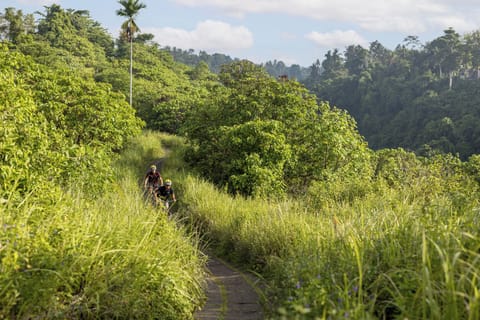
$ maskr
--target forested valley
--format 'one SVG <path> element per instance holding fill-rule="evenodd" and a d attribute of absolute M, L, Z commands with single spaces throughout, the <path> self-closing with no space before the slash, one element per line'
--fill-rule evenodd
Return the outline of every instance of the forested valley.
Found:
<path fill-rule="evenodd" d="M 348 111 L 357 122 L 359 131 L 374 149 L 402 147 L 422 155 L 438 151 L 445 153 L 459 154 L 462 159 L 466 159 L 471 155 L 479 152 L 478 99 L 480 72 L 480 30 L 461 35 L 451 29 L 443 30 L 443 35 L 427 43 L 421 43 L 417 36 L 408 36 L 393 50 L 388 49 L 377 41 L 371 43 L 369 49 L 358 45 L 349 45 L 342 53 L 337 49 L 330 50 L 323 59 L 318 59 L 308 68 L 297 65 L 286 66 L 282 61 L 268 61 L 262 65 L 269 74 L 276 78 L 284 77 L 297 80 L 317 96 L 320 101 L 328 101 L 332 104 Z M 172 54 L 175 60 L 194 66 L 201 61 L 207 63 L 211 71 L 218 73 L 222 64 L 233 62 L 231 57 L 219 54 L 209 55 L 204 52 L 199 53 L 166 47 Z"/>
<path fill-rule="evenodd" d="M 276 60 L 260 66 L 248 61 L 203 53 L 203 61 L 189 52 L 164 47 L 152 41 L 151 35 L 124 29 L 114 38 L 85 11 L 66 9 L 54 4 L 35 16 L 9 7 L 0 14 L 0 302 L 0 319 L 98 319 L 121 318 L 160 319 L 189 319 L 204 302 L 205 256 L 199 251 L 207 243 L 215 253 L 255 272 L 265 281 L 266 317 L 274 319 L 478 319 L 480 315 L 480 236 L 478 227 L 480 208 L 480 95 L 480 30 L 462 36 L 448 28 L 441 37 L 422 45 L 415 36 L 391 51 L 375 41 L 368 49 L 350 45 L 343 54 L 334 49 L 307 69 L 297 66 L 287 67 Z M 144 202 L 139 184 L 149 163 L 165 157 L 169 151 L 162 174 L 173 178 L 180 198 L 174 222 Z"/>

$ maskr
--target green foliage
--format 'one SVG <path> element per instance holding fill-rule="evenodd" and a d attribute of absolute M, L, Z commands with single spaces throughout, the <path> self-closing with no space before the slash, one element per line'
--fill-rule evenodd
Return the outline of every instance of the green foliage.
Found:
<path fill-rule="evenodd" d="M 421 154 L 425 145 L 444 153 L 459 153 L 463 161 L 473 154 L 479 153 L 477 140 L 479 136 L 478 127 L 473 124 L 478 121 L 477 111 L 479 103 L 477 94 L 480 83 L 478 79 L 478 31 L 461 36 L 451 28 L 444 31 L 443 35 L 424 45 L 420 44 L 417 37 L 406 37 L 405 42 L 392 51 L 385 48 L 378 42 L 373 42 L 368 50 L 359 46 L 348 46 L 343 55 L 329 51 L 321 64 L 318 60 L 311 68 L 311 74 L 303 83 L 316 94 L 319 100 L 325 100 L 336 106 L 345 109 L 358 121 L 360 133 L 365 136 L 370 146 L 376 149 L 402 147 Z"/>
<path fill-rule="evenodd" d="M 376 153 L 376 162 L 375 177 L 384 181 L 390 187 L 401 188 L 402 186 L 409 187 L 414 179 L 421 173 L 420 165 L 420 161 L 414 153 L 406 151 L 400 148 L 398 149 L 387 149 L 381 150 Z"/>
<path fill-rule="evenodd" d="M 37 24 L 33 21 L 33 15 L 24 15 L 19 10 L 14 22 L 11 14 L 5 13 L 7 39 L 12 37 L 8 33 L 13 24 L 21 24 L 20 33 L 15 37 L 9 45 L 32 57 L 37 62 L 48 66 L 52 68 L 67 69 L 76 74 L 85 78 L 91 78 L 107 61 L 106 56 L 113 55 L 113 41 L 107 31 L 89 17 L 88 11 L 78 10 L 65 10 L 56 4 L 45 8 L 45 13 L 36 13 L 42 15 Z"/>
<path fill-rule="evenodd" d="M 447 197 L 452 203 L 456 210 L 463 211 L 467 209 L 463 207 L 475 202 L 475 195 L 479 189 L 475 182 L 475 174 L 473 169 L 474 157 L 472 162 L 464 163 L 457 157 L 450 154 L 446 155 L 442 155 L 438 154 L 423 158 L 418 158 L 413 152 L 407 152 L 402 149 L 386 149 L 376 153 L 377 163 L 375 174 L 375 178 L 381 185 L 385 184 L 389 187 L 405 192 L 414 197 L 411 201 L 422 202 L 417 197 L 423 201 L 426 207 L 430 206 L 429 197 Z"/>
<path fill-rule="evenodd" d="M 66 184 L 75 181 L 88 188 L 94 193 L 100 191 L 109 180 L 112 172 L 109 166 L 112 156 L 112 151 L 121 149 L 128 138 L 138 133 L 142 124 L 140 120 L 134 116 L 134 111 L 124 101 L 123 96 L 110 91 L 109 86 L 103 84 L 99 85 L 59 70 L 52 71 L 17 52 L 11 51 L 3 44 L 0 54 L 2 76 L 0 84 L 3 88 L 0 96 L 3 125 L 1 140 L 2 192 L 7 193 L 16 190 L 23 192 L 30 190 L 38 183 L 44 183 L 48 180 L 54 183 Z"/>
<path fill-rule="evenodd" d="M 125 177 L 132 176 L 137 176 L 143 179 L 145 173 L 149 168 L 150 165 L 158 161 L 158 159 L 165 157 L 166 149 L 169 146 L 165 146 L 160 140 L 162 136 L 157 133 L 147 130 L 140 135 L 130 138 L 120 157 L 115 160 L 115 165 L 117 168 L 119 181 Z"/>
<path fill-rule="evenodd" d="M 347 113 L 336 108 L 331 109 L 324 102 L 321 106 L 321 115 L 316 122 L 310 125 L 309 137 L 300 145 L 301 153 L 298 163 L 297 179 L 302 179 L 303 183 L 307 185 L 308 202 L 310 206 L 320 208 L 327 205 L 332 201 L 336 202 L 351 201 L 366 194 L 371 187 L 371 181 L 373 172 L 372 159 L 373 152 L 367 146 L 362 137 L 358 134 L 354 121 Z"/>
<path fill-rule="evenodd" d="M 141 205 L 131 206 L 132 203 L 142 203 L 141 195 L 136 190 L 137 184 L 131 179 L 129 189 L 123 190 L 116 188 L 93 205 L 82 201 L 66 206 L 67 197 L 44 208 L 35 208 L 35 203 L 27 202 L 23 208 L 0 208 L 4 232 L 0 235 L 2 270 L 0 281 L 2 287 L 0 315 L 6 317 L 12 314 L 22 318 L 39 317 L 46 319 L 67 318 L 120 318 L 167 319 L 190 318 L 194 308 L 201 297 L 200 285 L 203 272 L 196 252 L 187 238 L 163 217 Z"/>
<path fill-rule="evenodd" d="M 97 83 L 70 76 L 61 75 L 57 74 L 55 79 L 53 73 L 42 75 L 36 79 L 33 88 L 36 93 L 36 98 L 40 107 L 50 122 L 54 124 L 57 130 L 64 132 L 66 137 L 76 144 L 82 144 L 114 150 L 120 149 L 128 137 L 139 133 L 142 122 L 136 117 L 133 109 L 129 107 L 124 100 L 124 96 L 111 91 L 111 87 L 106 84 Z"/>
<path fill-rule="evenodd" d="M 118 3 L 122 5 L 122 8 L 116 11 L 117 15 L 128 18 L 122 25 L 122 31 L 124 36 L 131 42 L 136 32 L 140 30 L 136 23 L 135 19 L 138 14 L 140 10 L 146 8 L 146 5 L 138 0 L 119 0 Z"/>
<path fill-rule="evenodd" d="M 304 183 L 315 180 L 329 179 L 336 175 L 339 179 L 353 180 L 354 179 L 364 180 L 367 184 L 372 174 L 371 157 L 372 153 L 363 139 L 358 133 L 355 122 L 347 113 L 336 108 L 332 108 L 326 103 L 320 104 L 320 114 L 311 121 L 307 122 L 305 130 L 307 136 L 296 146 L 300 151 L 298 170 L 293 172 L 304 179 Z"/>
<path fill-rule="evenodd" d="M 34 29 L 34 19 L 32 14 L 26 15 L 24 16 L 22 10 L 16 10 L 11 7 L 7 7 L 9 8 L 5 8 L 4 13 L 0 15 L 0 39 L 6 39 L 14 43 L 27 34 L 33 33 Z"/>
<path fill-rule="evenodd" d="M 480 183 L 480 155 L 475 155 L 471 156 L 466 164 L 466 169 L 479 185 Z"/>
<path fill-rule="evenodd" d="M 105 29 L 103 29 L 89 17 L 88 11 L 76 10 L 64 10 L 58 5 L 53 5 L 46 8 L 43 18 L 38 23 L 38 31 L 36 35 L 40 40 L 44 40 L 53 47 L 64 51 L 64 56 L 75 56 L 81 66 L 95 68 L 106 62 L 105 54 L 112 54 L 113 48 L 113 41 Z M 31 54 L 35 57 L 39 54 Z"/>
<path fill-rule="evenodd" d="M 151 46 L 134 43 L 135 77 L 133 84 L 133 105 L 137 112 L 138 116 L 146 121 L 147 128 L 165 132 L 177 133 L 184 120 L 184 113 L 206 94 L 207 90 L 203 85 L 203 80 L 198 80 L 196 84 L 191 82 L 187 74 L 188 68 L 175 63 L 155 46 Z M 127 96 L 129 89 L 128 60 L 118 59 L 113 61 L 111 65 L 103 69 L 95 76 L 98 81 L 110 83 L 114 90 L 122 92 Z"/>
<path fill-rule="evenodd" d="M 471 177 L 463 171 L 463 165 L 457 157 L 439 155 L 429 159 L 418 159 L 411 153 L 400 150 L 388 150 L 378 155 L 377 182 L 361 197 L 348 202 L 336 200 L 335 195 L 325 194 L 328 206 L 313 210 L 306 207 L 304 202 L 256 200 L 230 197 L 200 179 L 191 176 L 185 177 L 183 200 L 190 208 L 189 220 L 202 232 L 216 252 L 244 264 L 262 274 L 267 282 L 269 302 L 275 307 L 269 318 L 282 319 L 316 319 L 320 318 L 343 319 L 361 319 L 396 318 L 426 319 L 447 317 L 451 319 L 473 319 L 479 315 L 478 284 L 480 235 L 477 230 L 479 186 L 471 183 Z M 407 180 L 402 186 L 397 179 Z"/>
<path fill-rule="evenodd" d="M 138 175 L 144 173 L 141 167 L 153 156 L 158 157 L 161 151 L 160 136 L 149 133 L 130 142 L 115 169 L 123 171 L 108 189 L 93 202 L 73 184 L 71 192 L 62 192 L 50 185 L 36 183 L 20 204 L 8 199 L 0 203 L 0 318 L 85 319 L 113 318 L 132 319 L 192 319 L 193 312 L 204 299 L 202 290 L 204 275 L 203 266 L 205 262 L 197 249 L 197 240 L 185 233 L 183 229 L 145 204 L 137 182 Z"/>
<path fill-rule="evenodd" d="M 204 51 L 200 51 L 196 55 L 193 49 L 183 50 L 180 48 L 166 46 L 162 48 L 162 51 L 168 52 L 176 61 L 191 67 L 194 68 L 203 63 L 205 63 L 212 72 L 219 73 L 223 65 L 228 64 L 239 59 L 233 59 L 229 56 L 224 54 L 219 53 L 215 53 L 211 55 Z"/>
<path fill-rule="evenodd" d="M 220 128 L 218 149 L 229 155 L 228 162 L 223 161 L 219 164 L 223 174 L 229 177 L 228 184 L 231 192 L 238 192 L 245 195 L 260 196 L 270 196 L 281 195 L 284 189 L 283 172 L 286 161 L 290 158 L 291 154 L 288 144 L 285 143 L 285 138 L 281 131 L 282 125 L 276 121 L 258 121 L 258 120 L 231 127 L 224 127 Z"/>
<path fill-rule="evenodd" d="M 368 179 L 371 175 L 370 154 L 366 144 L 356 130 L 355 122 L 347 114 L 324 103 L 318 106 L 312 96 L 296 81 L 280 82 L 272 78 L 260 67 L 246 61 L 225 65 L 219 77 L 224 87 L 213 87 L 210 95 L 205 102 L 190 112 L 183 130 L 193 147 L 187 159 L 218 185 L 228 185 L 229 192 L 247 195 L 281 195 L 287 189 L 294 193 L 304 193 L 312 181 L 320 181 L 331 175 L 338 175 L 339 179 L 360 178 Z"/>
<path fill-rule="evenodd" d="M 291 79 L 295 80 L 300 81 L 304 80 L 308 75 L 309 69 L 301 66 L 297 64 L 293 64 L 287 67 L 284 62 L 275 60 L 273 61 L 268 61 L 261 65 L 265 68 L 265 69 L 272 77 L 276 78 L 287 77 L 287 79 Z"/>
<path fill-rule="evenodd" d="M 63 143 L 62 136 L 54 131 L 49 125 L 45 117 L 37 108 L 32 92 L 22 82 L 14 70 L 21 64 L 21 60 L 2 46 L 0 53 L 1 69 L 0 86 L 0 108 L 2 122 L 0 140 L 1 196 L 5 197 L 15 190 L 27 190 L 38 184 L 45 183 L 46 177 L 59 178 L 60 172 L 58 164 L 65 160 L 61 151 L 57 152 L 52 146 Z"/>
<path fill-rule="evenodd" d="M 221 253 L 226 254 L 262 273 L 268 281 L 277 318 L 429 318 L 474 319 L 479 317 L 478 280 L 479 243 L 478 224 L 480 169 L 478 156 L 465 157 L 478 152 L 477 83 L 473 68 L 477 67 L 478 36 L 475 32 L 462 39 L 452 29 L 422 49 L 411 47 L 415 38 L 391 52 L 376 42 L 367 50 L 359 46 L 348 47 L 344 58 L 335 51 L 313 65 L 307 85 L 323 100 L 348 109 L 352 115 L 317 99 L 296 81 L 278 81 L 267 74 L 264 68 L 242 60 L 224 66 L 217 78 L 204 63 L 191 68 L 176 63 L 166 51 L 149 42 L 150 34 L 118 40 L 118 49 L 113 53 L 112 39 L 84 11 L 64 10 L 53 4 L 40 20 L 35 33 L 29 16 L 8 9 L 1 17 L 0 38 L 10 40 L 0 47 L 0 238 L 0 318 L 189 318 L 202 298 L 200 287 L 203 275 L 195 240 L 187 239 L 166 220 L 142 205 L 136 179 L 143 175 L 146 164 L 164 155 L 163 146 L 182 149 L 184 157 L 206 178 L 233 194 L 253 196 L 232 198 L 199 179 L 190 177 L 174 169 L 186 167 L 178 156 L 172 156 L 163 173 L 173 178 L 190 213 L 184 217 Z M 185 150 L 181 139 L 151 134 L 136 138 L 142 124 L 124 98 L 128 95 L 129 69 L 127 39 L 135 46 L 134 108 L 150 128 L 184 135 L 190 144 Z M 372 152 L 357 129 L 353 116 L 359 119 L 360 130 L 375 147 L 402 145 L 423 153 L 423 158 L 399 148 Z M 114 170 L 111 165 L 115 152 L 129 146 Z M 288 193 L 298 196 L 295 201 L 284 196 Z M 84 199 L 94 194 L 97 202 Z M 389 135 L 380 131 L 389 125 Z M 72 194 L 61 193 L 71 187 Z"/>

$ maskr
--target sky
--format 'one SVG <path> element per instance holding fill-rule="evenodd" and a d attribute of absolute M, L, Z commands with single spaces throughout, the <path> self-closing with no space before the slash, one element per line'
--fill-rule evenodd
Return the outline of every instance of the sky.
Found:
<path fill-rule="evenodd" d="M 154 35 L 154 41 L 160 45 L 180 48 L 185 50 L 192 49 L 197 53 L 202 50 L 210 54 L 217 53 L 226 54 L 233 58 L 247 59 L 257 63 L 262 63 L 275 60 L 282 61 L 287 65 L 296 64 L 306 67 L 311 65 L 318 59 L 322 61 L 327 50 L 338 49 L 342 54 L 347 46 L 354 44 L 367 48 L 371 42 L 378 41 L 387 48 L 393 49 L 409 35 L 418 36 L 421 42 L 425 43 L 442 35 L 444 30 L 450 27 L 462 35 L 480 29 L 480 5 L 479 0 L 300 0 L 139 0 L 147 6 L 140 11 L 135 20 L 143 33 L 150 33 Z M 8 7 L 19 9 L 24 13 L 44 12 L 44 7 L 56 3 L 65 9 L 88 10 L 91 18 L 99 22 L 112 36 L 117 37 L 124 18 L 116 15 L 116 10 L 122 7 L 116 0 L 0 0 L 2 12 Z"/>

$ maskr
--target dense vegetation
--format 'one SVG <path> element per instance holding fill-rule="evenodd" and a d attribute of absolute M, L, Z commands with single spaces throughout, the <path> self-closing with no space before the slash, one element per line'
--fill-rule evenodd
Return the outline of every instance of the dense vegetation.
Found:
<path fill-rule="evenodd" d="M 446 153 L 458 153 L 463 160 L 478 152 L 480 132 L 477 125 L 478 119 L 476 93 L 480 84 L 478 78 L 480 38 L 477 31 L 461 35 L 449 28 L 439 37 L 423 45 L 416 36 L 410 36 L 394 50 L 389 50 L 376 40 L 367 49 L 357 45 L 348 46 L 342 54 L 336 49 L 328 52 L 322 61 L 318 60 L 307 69 L 296 65 L 288 67 L 281 61 L 270 61 L 261 65 L 274 79 L 286 75 L 289 79 L 297 79 L 322 101 L 328 101 L 330 105 L 346 110 L 358 124 L 358 129 L 373 149 L 401 147 L 425 156 L 434 150 Z M 64 10 L 56 4 L 46 8 L 38 23 L 30 16 L 9 7 L 0 17 L 0 38 L 7 39 L 25 54 L 32 56 L 39 63 L 62 64 L 75 69 L 78 74 L 93 75 L 96 80 L 110 83 L 115 91 L 120 91 L 129 96 L 129 40 L 123 33 L 115 40 L 96 22 L 92 21 L 86 11 Z M 241 61 L 221 54 L 210 55 L 204 52 L 198 54 L 176 48 L 162 47 L 152 41 L 153 35 L 136 33 L 133 42 L 133 53 L 135 81 L 133 81 L 133 106 L 149 128 L 178 134 L 187 111 L 201 102 L 211 83 L 222 70 L 222 66 Z"/>
<path fill-rule="evenodd" d="M 303 83 L 322 100 L 326 100 L 346 110 L 358 121 L 359 130 L 373 148 L 402 147 L 415 151 L 420 154 L 427 154 L 431 148 L 447 153 L 458 153 L 464 159 L 473 154 L 479 153 L 480 134 L 478 113 L 480 104 L 478 93 L 480 89 L 480 31 L 475 31 L 461 36 L 452 29 L 446 29 L 443 35 L 425 44 L 421 44 L 416 37 L 410 36 L 393 51 L 386 48 L 378 41 L 371 43 L 368 49 L 355 45 L 348 46 L 342 55 L 338 50 L 329 51 L 322 62 L 317 61 L 312 67 L 311 75 Z"/>
<path fill-rule="evenodd" d="M 206 98 L 204 103 L 187 113 L 187 118 L 183 131 L 191 144 L 188 160 L 206 176 L 218 185 L 227 186 L 230 192 L 258 196 L 282 196 L 288 191 L 295 193 L 304 193 L 306 187 L 331 175 L 339 175 L 351 177 L 347 184 L 361 183 L 364 178 L 369 176 L 369 164 L 370 152 L 355 128 L 355 123 L 347 114 L 324 103 L 317 105 L 315 98 L 296 81 L 280 82 L 268 76 L 263 69 L 247 61 L 242 61 L 225 66 L 219 76 L 221 84 L 211 89 L 211 95 Z"/>
<path fill-rule="evenodd" d="M 53 185 L 70 185 L 76 183 L 89 189 L 94 194 L 102 191 L 105 183 L 111 183 L 112 172 L 108 165 L 114 151 L 122 148 L 128 138 L 139 133 L 143 122 L 134 116 L 134 111 L 125 101 L 123 95 L 111 91 L 109 85 L 96 83 L 93 79 L 87 79 L 73 75 L 65 68 L 51 69 L 36 63 L 30 58 L 18 52 L 9 50 L 3 43 L 0 47 L 1 74 L 0 85 L 2 89 L 0 94 L 2 117 L 2 123 L 0 139 L 2 150 L 1 156 L 2 164 L 2 195 L 11 197 L 18 191 L 20 196 L 44 184 L 47 188 Z"/>
<path fill-rule="evenodd" d="M 480 88 L 479 68 L 480 32 L 476 31 L 461 35 L 451 29 L 446 29 L 442 35 L 426 43 L 421 43 L 417 36 L 409 36 L 393 50 L 388 49 L 376 40 L 367 48 L 357 45 L 349 45 L 343 53 L 337 49 L 329 51 L 322 60 L 318 59 L 308 69 L 297 65 L 286 66 L 282 61 L 269 61 L 262 65 L 269 74 L 275 78 L 286 76 L 290 79 L 295 79 L 303 84 L 322 101 L 328 101 L 333 105 L 348 111 L 358 123 L 360 132 L 374 149 L 401 147 L 426 155 L 431 148 L 447 153 L 457 153 L 464 159 L 479 152 L 480 130 L 478 126 L 478 101 L 476 93 Z M 219 73 L 223 64 L 239 61 L 219 54 L 211 55 L 201 52 L 197 55 L 192 50 L 186 51 L 175 48 L 165 48 L 179 61 L 195 67 L 200 61 L 206 62 L 213 72 Z"/>
<path fill-rule="evenodd" d="M 93 77 L 109 65 L 107 51 L 113 48 L 113 41 L 104 31 L 81 12 L 65 11 L 53 5 L 34 29 L 20 28 L 32 19 L 8 8 L 2 18 L 12 19 L 8 29 L 3 29 L 0 53 L 0 318 L 33 319 L 161 318 L 166 319 L 191 318 L 194 310 L 203 300 L 202 286 L 204 261 L 197 250 L 197 241 L 144 204 L 137 182 L 147 163 L 164 155 L 158 136 L 132 139 L 140 134 L 144 122 L 135 115 L 135 110 L 126 102 L 125 95 L 113 89 L 112 85 L 98 81 Z M 122 162 L 115 162 L 121 156 Z"/>
<path fill-rule="evenodd" d="M 179 48 L 166 46 L 161 49 L 171 54 L 174 60 L 182 63 L 191 67 L 194 67 L 201 63 L 205 63 L 212 72 L 218 73 L 223 65 L 231 63 L 239 60 L 236 58 L 234 59 L 227 55 L 221 54 L 222 53 L 209 54 L 201 49 L 197 55 L 193 49 L 185 50 Z"/>
<path fill-rule="evenodd" d="M 195 308 L 203 301 L 202 285 L 204 260 L 197 250 L 197 241 L 186 234 L 163 215 L 144 204 L 142 195 L 138 187 L 138 176 L 144 172 L 145 163 L 163 155 L 159 135 L 146 135 L 130 142 L 112 169 L 118 173 L 105 192 L 97 195 L 97 199 L 92 201 L 87 193 L 74 184 L 62 192 L 52 186 L 48 188 L 40 184 L 33 184 L 30 192 L 17 201 L 10 197 L 2 200 L 0 207 L 1 230 L 0 235 L 0 318 L 31 319 L 116 319 L 190 319 Z M 2 189 L 2 196 L 12 196 L 8 189 Z M 96 170 L 89 167 L 88 172 Z"/>
<path fill-rule="evenodd" d="M 478 169 L 480 160 L 477 156 L 466 164 L 453 157 L 435 157 L 431 159 L 418 159 L 414 154 L 399 150 L 387 150 L 378 155 L 376 176 L 371 183 L 365 186 L 367 190 L 363 196 L 348 200 L 337 196 L 344 186 L 331 182 L 318 189 L 314 197 L 303 200 L 266 201 L 262 199 L 231 197 L 198 177 L 182 176 L 184 202 L 189 206 L 189 219 L 215 247 L 218 254 L 222 254 L 257 271 L 265 277 L 269 306 L 274 306 L 270 319 L 477 319 L 480 315 L 479 274 L 480 268 L 480 236 L 478 228 L 479 200 Z M 468 172 L 475 167 L 477 182 Z"/>
<path fill-rule="evenodd" d="M 163 173 L 174 177 L 184 207 L 177 213 L 220 253 L 259 272 L 266 279 L 272 318 L 437 319 L 475 319 L 480 316 L 478 215 L 480 194 L 480 158 L 478 154 L 478 89 L 477 32 L 461 37 L 452 30 L 423 47 L 399 46 L 393 53 L 374 42 L 369 50 L 356 46 L 348 47 L 344 59 L 336 50 L 314 65 L 305 86 L 294 80 L 269 76 L 265 68 L 243 60 L 234 60 L 211 73 L 207 60 L 190 67 L 177 61 L 147 35 L 124 30 L 115 40 L 84 11 L 66 10 L 52 4 L 36 23 L 32 16 L 8 7 L 0 17 L 0 111 L 2 122 L 0 138 L 0 260 L 0 318 L 145 318 L 188 319 L 201 302 L 202 258 L 197 249 L 197 241 L 144 205 L 136 183 L 147 163 L 162 156 L 161 144 L 174 151 Z M 143 127 L 183 136 L 171 138 L 139 134 Z M 134 75 L 130 106 L 130 76 Z M 390 147 L 373 151 L 366 142 L 376 147 Z M 378 129 L 388 124 L 390 134 Z"/>

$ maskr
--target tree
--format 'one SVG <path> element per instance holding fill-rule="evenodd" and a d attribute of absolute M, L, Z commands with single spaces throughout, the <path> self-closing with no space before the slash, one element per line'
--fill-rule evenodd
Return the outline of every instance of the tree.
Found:
<path fill-rule="evenodd" d="M 370 44 L 369 53 L 370 63 L 374 65 L 371 67 L 376 67 L 385 68 L 385 67 L 390 61 L 392 57 L 392 53 L 379 42 L 375 41 Z"/>
<path fill-rule="evenodd" d="M 406 48 L 409 48 L 413 50 L 418 49 L 422 47 L 422 45 L 420 41 L 418 36 L 414 35 L 410 35 L 405 38 L 404 39 L 403 41 Z"/>
<path fill-rule="evenodd" d="M 319 83 L 321 79 L 321 75 L 323 71 L 323 70 L 320 62 L 318 58 L 309 68 L 309 74 L 305 80 L 303 82 L 307 88 L 313 91 L 318 83 Z"/>
<path fill-rule="evenodd" d="M 188 162 L 194 165 L 207 177 L 220 186 L 228 186 L 229 192 L 252 196 L 276 195 L 281 196 L 288 191 L 295 194 L 303 194 L 314 181 L 324 181 L 333 177 L 339 180 L 358 181 L 369 175 L 368 164 L 370 160 L 368 149 L 366 144 L 356 130 L 355 122 L 347 113 L 331 108 L 327 103 L 317 104 L 315 97 L 296 81 L 279 81 L 269 76 L 263 68 L 247 61 L 240 61 L 223 67 L 219 76 L 222 86 L 214 87 L 209 97 L 201 104 L 190 110 L 184 128 L 184 133 L 193 147 L 186 153 Z"/>
<path fill-rule="evenodd" d="M 443 72 L 447 72 L 449 76 L 449 89 L 453 88 L 452 87 L 453 75 L 455 71 L 457 71 L 460 64 L 460 47 L 461 43 L 460 39 L 460 35 L 451 28 L 444 30 L 444 35 L 440 37 L 435 39 L 426 46 L 427 49 L 430 54 L 434 64 L 438 67 L 439 75 L 441 79 L 443 76 Z"/>
<path fill-rule="evenodd" d="M 322 64 L 321 64 L 324 70 L 322 77 L 323 78 L 325 77 L 334 78 L 341 75 L 346 73 L 345 71 L 343 58 L 339 53 L 337 48 L 333 52 L 329 50 L 325 55 L 325 60 L 323 60 Z"/>
<path fill-rule="evenodd" d="M 17 39 L 22 35 L 33 31 L 33 26 L 31 25 L 32 15 L 24 16 L 21 10 L 16 10 L 10 7 L 5 9 L 5 13 L 0 15 L 0 39 L 6 39 L 16 43 Z"/>
<path fill-rule="evenodd" d="M 346 48 L 345 55 L 345 66 L 348 70 L 350 75 L 359 75 L 360 73 L 368 68 L 368 50 L 359 45 L 351 45 Z"/>
<path fill-rule="evenodd" d="M 73 182 L 79 182 L 93 192 L 98 192 L 105 186 L 112 174 L 109 164 L 112 158 L 112 152 L 121 149 L 129 138 L 139 133 L 143 124 L 121 94 L 113 92 L 110 85 L 83 78 L 67 69 L 57 69 L 35 63 L 32 58 L 10 49 L 4 44 L 0 44 L 0 111 L 2 117 L 2 125 L 0 131 L 0 198 L 5 190 L 27 191 L 46 182 L 61 185 Z"/>
<path fill-rule="evenodd" d="M 461 42 L 460 35 L 451 28 L 444 30 L 444 34 L 441 38 L 445 46 L 448 53 L 445 62 L 445 69 L 449 75 L 449 89 L 452 89 L 453 81 L 453 75 L 458 69 L 460 65 L 461 61 Z"/>
<path fill-rule="evenodd" d="M 466 45 L 466 48 L 470 57 L 470 63 L 473 70 L 476 74 L 475 77 L 480 80 L 480 53 L 479 55 L 480 49 L 480 30 L 476 31 L 472 32 L 465 35 L 464 37 Z"/>
<path fill-rule="evenodd" d="M 51 66 L 56 65 L 64 65 L 78 73 L 82 72 L 85 76 L 89 77 L 96 73 L 106 62 L 105 54 L 111 55 L 113 51 L 113 41 L 111 37 L 105 29 L 101 28 L 99 24 L 90 18 L 88 11 L 82 10 L 63 9 L 58 5 L 53 5 L 45 8 L 45 13 L 36 12 L 41 16 L 38 23 L 38 32 L 34 35 L 35 40 L 30 43 L 23 41 L 18 46 L 21 51 L 30 55 L 38 62 Z"/>
<path fill-rule="evenodd" d="M 146 5 L 142 3 L 137 0 L 121 0 L 117 2 L 123 6 L 123 8 L 116 11 L 117 15 L 128 18 L 122 25 L 122 29 L 126 37 L 130 43 L 130 105 L 132 105 L 132 96 L 133 74 L 133 38 L 135 32 L 140 31 L 134 19 L 138 14 L 141 9 L 146 8 Z"/>
<path fill-rule="evenodd" d="M 228 176 L 227 184 L 230 192 L 254 196 L 279 196 L 283 195 L 285 187 L 284 178 L 284 168 L 286 163 L 291 156 L 290 147 L 284 134 L 284 130 L 283 126 L 279 121 L 269 120 L 256 120 L 246 122 L 242 124 L 228 127 L 221 127 L 218 146 L 218 150 L 228 154 L 228 161 L 223 162 L 222 168 Z"/>

